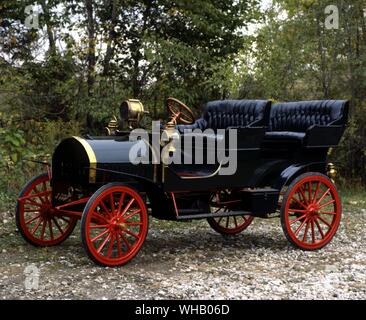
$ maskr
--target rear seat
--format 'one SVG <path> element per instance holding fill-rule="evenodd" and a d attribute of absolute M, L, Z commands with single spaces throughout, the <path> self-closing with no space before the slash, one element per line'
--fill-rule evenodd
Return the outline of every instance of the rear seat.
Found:
<path fill-rule="evenodd" d="M 306 101 L 282 103 L 273 104 L 271 109 L 269 121 L 267 125 L 267 131 L 265 135 L 265 140 L 266 144 L 277 144 L 296 143 L 306 147 L 325 146 L 330 146 L 337 145 L 342 135 L 347 122 L 348 114 L 349 102 L 344 100 L 326 100 L 322 101 Z"/>

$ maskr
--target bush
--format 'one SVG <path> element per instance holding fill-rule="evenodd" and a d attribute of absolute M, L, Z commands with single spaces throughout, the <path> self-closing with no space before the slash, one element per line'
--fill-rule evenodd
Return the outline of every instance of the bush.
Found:
<path fill-rule="evenodd" d="M 2 127 L 0 127 L 0 166 L 2 173 L 0 177 L 0 193 L 5 197 L 15 199 L 23 185 L 33 176 L 45 171 L 42 165 L 31 161 L 34 160 L 50 162 L 53 150 L 60 140 L 71 135 L 78 135 L 80 132 L 80 125 L 74 121 L 64 122 L 60 120 L 39 122 L 35 120 L 30 120 L 23 122 L 18 122 L 14 121 L 14 117 L 9 117 L 6 119 L 2 114 Z"/>

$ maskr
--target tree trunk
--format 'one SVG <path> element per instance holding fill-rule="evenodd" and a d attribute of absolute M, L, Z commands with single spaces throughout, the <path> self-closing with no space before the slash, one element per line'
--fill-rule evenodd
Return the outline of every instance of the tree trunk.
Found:
<path fill-rule="evenodd" d="M 103 73 L 104 75 L 108 75 L 110 71 L 110 62 L 113 57 L 114 53 L 114 42 L 116 37 L 115 28 L 118 21 L 119 9 L 122 5 L 120 4 L 120 0 L 113 0 L 112 4 L 111 21 L 111 25 L 109 30 L 109 34 L 108 36 L 106 53 L 105 58 L 103 64 Z"/>
<path fill-rule="evenodd" d="M 96 57 L 95 50 L 96 46 L 95 31 L 95 24 L 94 13 L 93 0 L 85 0 L 85 4 L 87 16 L 87 20 L 88 42 L 88 52 L 87 56 L 88 70 L 87 79 L 88 91 L 88 95 L 91 96 L 93 92 L 93 89 L 95 81 L 95 75 Z"/>
<path fill-rule="evenodd" d="M 143 38 L 148 27 L 148 22 L 150 19 L 150 14 L 152 6 L 152 1 L 146 1 L 146 7 L 144 11 L 142 19 L 143 23 L 140 33 L 141 36 L 136 40 L 136 42 L 132 48 L 131 56 L 133 61 L 132 84 L 132 90 L 135 97 L 138 97 L 141 91 L 141 81 L 139 80 L 140 70 L 140 61 L 142 60 L 143 56 L 140 50 L 142 45 Z"/>
<path fill-rule="evenodd" d="M 45 21 L 47 34 L 49 45 L 49 52 L 51 56 L 54 56 L 56 53 L 56 42 L 54 33 L 52 25 L 51 20 L 48 3 L 46 3 L 46 0 L 41 0 L 41 2 L 40 3 L 42 8 Z"/>
<path fill-rule="evenodd" d="M 318 53 L 320 57 L 321 82 L 323 91 L 323 96 L 326 100 L 329 96 L 329 87 L 327 79 L 328 79 L 327 74 L 327 64 L 324 46 L 323 41 L 324 41 L 323 37 L 323 33 L 321 29 L 320 18 L 321 20 L 319 13 L 317 13 L 317 18 L 316 16 L 317 24 L 317 28 L 318 48 Z"/>

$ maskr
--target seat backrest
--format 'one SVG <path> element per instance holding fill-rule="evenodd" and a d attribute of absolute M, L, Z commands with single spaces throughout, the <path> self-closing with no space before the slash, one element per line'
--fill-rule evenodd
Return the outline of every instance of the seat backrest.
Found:
<path fill-rule="evenodd" d="M 271 105 L 271 101 L 265 100 L 220 100 L 216 101 L 212 101 L 207 103 L 201 118 L 197 119 L 195 123 L 191 125 L 181 125 L 177 126 L 182 133 L 184 129 L 201 129 L 202 131 L 208 128 L 215 130 L 220 129 L 226 129 L 230 127 L 237 127 L 264 126 L 268 121 Z"/>
<path fill-rule="evenodd" d="M 261 126 L 265 126 L 265 116 L 269 117 L 270 108 L 271 102 L 266 100 L 221 100 L 219 101 L 213 101 L 207 103 L 203 116 L 207 123 L 207 128 L 218 129 L 225 129 L 229 127 L 238 127 Z"/>
<path fill-rule="evenodd" d="M 268 127 L 269 127 L 269 131 L 285 131 L 304 132 L 313 125 L 345 125 L 347 121 L 349 104 L 349 101 L 343 100 L 319 100 L 315 101 L 304 101 L 283 103 L 279 103 L 272 105 Z"/>

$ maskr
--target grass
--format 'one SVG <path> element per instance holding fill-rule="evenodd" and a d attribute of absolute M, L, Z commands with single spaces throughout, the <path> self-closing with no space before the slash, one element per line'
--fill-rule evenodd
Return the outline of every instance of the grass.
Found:
<path fill-rule="evenodd" d="M 353 211 L 359 209 L 366 209 L 366 188 L 339 188 L 339 192 L 342 200 L 344 210 L 349 210 Z"/>

